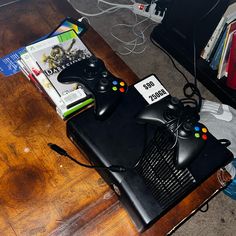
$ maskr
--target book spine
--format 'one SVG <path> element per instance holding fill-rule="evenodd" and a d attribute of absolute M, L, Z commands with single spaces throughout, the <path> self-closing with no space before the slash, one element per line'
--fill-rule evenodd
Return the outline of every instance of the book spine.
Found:
<path fill-rule="evenodd" d="M 229 88 L 236 89 L 236 33 L 233 34 L 231 49 L 230 48 L 230 53 L 228 65 L 228 75 L 227 77 L 226 84 Z"/>
<path fill-rule="evenodd" d="M 31 71 L 29 71 L 27 67 L 26 67 L 22 61 L 23 60 L 18 60 L 18 62 L 17 62 L 21 71 L 25 76 L 38 90 L 48 101 L 54 108 L 56 107 L 55 104 L 51 98 L 52 97 L 49 97 L 42 85 L 39 83 Z"/>
<path fill-rule="evenodd" d="M 218 37 L 218 38 L 215 44 L 213 49 L 212 50 L 211 54 L 208 60 L 208 62 L 211 62 L 213 58 L 214 57 L 219 45 L 221 41 L 222 37 L 225 37 L 225 33 L 227 26 L 227 24 L 225 24 L 219 36 Z"/>
<path fill-rule="evenodd" d="M 222 55 L 219 66 L 218 77 L 219 79 L 223 77 L 228 58 L 227 58 L 229 50 L 229 48 L 231 45 L 231 41 L 233 32 L 236 30 L 236 20 L 234 20 L 228 25 L 227 29 L 227 33 L 222 54 Z"/>
<path fill-rule="evenodd" d="M 221 38 L 217 48 L 213 57 L 211 61 L 210 66 L 213 70 L 218 70 L 219 65 L 221 56 L 222 54 L 223 49 L 224 45 L 225 37 L 226 39 L 227 30 L 225 30 L 223 36 L 222 34 L 222 38 Z"/>
<path fill-rule="evenodd" d="M 227 70 L 229 58 L 230 50 L 232 42 L 232 39 L 233 33 L 231 33 L 228 38 L 228 39 L 225 49 L 224 56 L 221 69 L 221 73 L 219 73 L 219 78 L 222 78 L 223 76 L 227 76 Z"/>
<path fill-rule="evenodd" d="M 216 43 L 224 27 L 226 20 L 226 18 L 224 17 L 222 17 L 219 23 L 215 29 L 211 37 L 203 51 L 202 55 L 201 56 L 203 59 L 208 60 L 210 57 L 215 45 L 216 45 Z"/>

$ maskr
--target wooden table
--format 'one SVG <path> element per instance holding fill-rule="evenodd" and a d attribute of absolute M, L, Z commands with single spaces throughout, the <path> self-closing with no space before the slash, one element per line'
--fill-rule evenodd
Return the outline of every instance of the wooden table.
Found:
<path fill-rule="evenodd" d="M 94 170 L 85 169 L 75 164 L 69 160 L 54 153 L 48 148 L 47 143 L 52 142 L 64 147 L 71 155 L 85 162 L 85 158 L 66 136 L 65 127 L 65 121 L 61 120 L 55 111 L 32 84 L 21 73 L 8 77 L 0 76 L 0 124 L 1 128 L 0 135 L 0 175 L 1 179 L 0 190 L 0 236 L 23 235 L 110 235 L 139 235 L 126 212 L 122 207 L 114 194 Z M 0 57 L 5 55 L 37 39 L 53 30 L 65 16 L 79 17 L 66 1 L 48 0 L 24 0 L 0 7 Z M 143 235 L 164 235 L 217 192 L 222 186 L 215 173 L 197 189 L 158 221 L 153 227 L 146 231 Z M 138 78 L 112 50 L 109 45 L 90 27 L 83 39 L 94 53 L 102 59 L 113 74 L 124 79 L 129 84 L 134 83 Z M 226 182 L 229 177 L 226 173 Z M 12 2 L 6 0 L 2 3 Z"/>

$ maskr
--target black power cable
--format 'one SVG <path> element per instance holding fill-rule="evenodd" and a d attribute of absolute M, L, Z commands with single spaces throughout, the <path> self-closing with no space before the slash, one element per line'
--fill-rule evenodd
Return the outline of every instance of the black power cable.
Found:
<path fill-rule="evenodd" d="M 197 85 L 197 62 L 196 47 L 197 33 L 197 29 L 199 25 L 200 21 L 201 22 L 211 14 L 214 10 L 220 4 L 221 0 L 217 0 L 210 8 L 205 14 L 203 14 L 193 27 L 193 62 L 194 72 L 193 70 L 194 82 L 190 83 L 188 79 L 185 75 L 176 65 L 171 55 L 164 49 L 159 45 L 150 37 L 151 42 L 168 56 L 172 63 L 174 67 L 184 78 L 186 82 L 186 84 L 183 89 L 183 92 L 185 96 L 191 100 L 194 104 L 196 100 L 193 98 L 195 94 L 198 98 L 198 102 L 196 105 L 196 112 L 200 112 L 201 107 L 202 103 L 202 99 L 203 99 Z M 190 94 L 189 92 L 190 89 Z"/>
<path fill-rule="evenodd" d="M 80 162 L 71 156 L 63 149 L 57 145 L 56 144 L 48 143 L 48 145 L 51 149 L 59 154 L 68 158 L 74 162 L 79 165 L 87 168 L 100 169 L 105 169 L 109 170 L 113 172 L 125 172 L 126 170 L 126 168 L 122 166 L 116 165 L 112 165 L 108 167 L 104 166 L 88 165 Z"/>

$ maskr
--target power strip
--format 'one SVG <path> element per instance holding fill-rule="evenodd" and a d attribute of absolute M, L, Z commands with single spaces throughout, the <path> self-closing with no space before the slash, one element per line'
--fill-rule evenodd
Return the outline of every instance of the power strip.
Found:
<path fill-rule="evenodd" d="M 159 9 L 156 3 L 148 4 L 134 3 L 132 9 L 135 14 L 146 17 L 154 21 L 154 22 L 161 23 L 165 15 L 166 9 L 163 10 Z"/>

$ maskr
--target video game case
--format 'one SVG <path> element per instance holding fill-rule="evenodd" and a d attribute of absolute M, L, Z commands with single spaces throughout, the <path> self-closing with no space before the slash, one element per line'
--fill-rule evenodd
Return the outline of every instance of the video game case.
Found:
<path fill-rule="evenodd" d="M 56 106 L 54 102 L 51 98 L 47 93 L 43 87 L 37 80 L 34 75 L 24 63 L 22 59 L 18 60 L 17 62 L 19 66 L 19 68 L 21 71 L 29 81 L 33 84 L 34 84 L 34 85 L 43 96 L 45 98 L 46 98 L 49 103 L 55 108 L 56 108 Z"/>
<path fill-rule="evenodd" d="M 57 79 L 58 74 L 64 69 L 69 66 L 79 61 L 87 58 L 91 56 L 91 53 L 83 43 L 77 35 L 74 30 L 70 30 L 52 37 L 48 38 L 36 43 L 30 45 L 26 47 L 27 52 L 29 53 L 32 58 L 38 65 L 46 76 L 66 106 L 68 108 L 83 101 L 87 99 L 87 95 L 82 88 L 82 86 L 77 83 L 69 83 L 71 84 L 60 83 Z"/>
<path fill-rule="evenodd" d="M 68 31 L 72 29 L 76 32 L 76 34 L 80 36 L 86 32 L 87 30 L 87 25 L 82 21 L 80 21 L 71 17 L 67 16 L 54 30 L 50 33 L 48 37 L 51 37 L 62 33 Z"/>
<path fill-rule="evenodd" d="M 59 95 L 51 84 L 50 82 L 41 69 L 31 57 L 28 52 L 24 52 L 21 56 L 21 59 L 19 63 L 21 64 L 24 69 L 22 71 L 26 76 L 39 90 L 41 92 L 48 98 L 53 102 L 50 103 L 54 104 L 54 106 L 56 110 L 59 115 L 63 120 L 66 119 L 76 112 L 77 112 L 94 101 L 93 100 L 92 98 L 87 99 L 69 108 L 66 107 L 66 106 Z"/>

